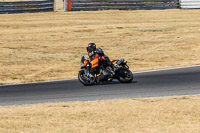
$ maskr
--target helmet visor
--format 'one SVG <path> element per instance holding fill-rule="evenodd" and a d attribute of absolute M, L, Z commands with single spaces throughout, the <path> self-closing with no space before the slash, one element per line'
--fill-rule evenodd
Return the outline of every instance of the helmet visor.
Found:
<path fill-rule="evenodd" d="M 87 52 L 90 53 L 92 52 L 91 48 L 86 47 Z"/>

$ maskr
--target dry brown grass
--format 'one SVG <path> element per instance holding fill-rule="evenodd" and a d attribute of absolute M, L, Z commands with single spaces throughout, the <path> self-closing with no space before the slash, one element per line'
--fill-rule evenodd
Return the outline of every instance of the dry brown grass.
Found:
<path fill-rule="evenodd" d="M 180 97 L 156 98 L 129 99 L 117 100 L 108 100 L 88 102 L 78 102 L 56 103 L 50 103 L 34 105 L 12 106 L 0 107 L 0 132 L 3 133 L 200 133 L 200 96 L 182 96 Z"/>
<path fill-rule="evenodd" d="M 71 78 L 77 78 L 77 74 L 80 66 L 80 59 L 82 55 L 86 55 L 85 47 L 90 42 L 95 42 L 98 47 L 102 47 L 107 55 L 112 59 L 117 59 L 123 57 L 128 60 L 131 70 L 135 71 L 155 69 L 181 66 L 196 65 L 200 63 L 200 37 L 200 10 L 180 10 L 148 10 L 144 11 L 140 10 L 132 11 L 113 11 L 69 12 L 30 13 L 24 14 L 8 14 L 0 15 L 0 84 L 6 84 L 53 80 Z"/>

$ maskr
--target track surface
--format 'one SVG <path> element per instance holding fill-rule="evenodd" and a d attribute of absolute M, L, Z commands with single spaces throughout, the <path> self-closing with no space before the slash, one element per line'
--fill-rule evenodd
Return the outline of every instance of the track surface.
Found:
<path fill-rule="evenodd" d="M 0 105 L 31 104 L 53 102 L 76 101 L 80 101 L 97 100 L 104 99 L 127 98 L 150 97 L 157 97 L 168 96 L 181 95 L 200 94 L 200 66 L 191 66 L 193 67 L 178 68 L 162 70 L 142 72 L 134 73 L 134 79 L 132 83 L 126 84 L 122 84 L 117 81 L 113 81 L 112 83 L 99 85 L 89 86 L 83 86 L 77 79 L 57 81 L 38 83 L 23 84 L 13 85 L 0 86 Z"/>

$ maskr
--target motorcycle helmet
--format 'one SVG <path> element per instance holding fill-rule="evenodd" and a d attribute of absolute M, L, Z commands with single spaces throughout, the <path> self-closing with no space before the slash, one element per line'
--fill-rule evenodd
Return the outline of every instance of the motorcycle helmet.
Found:
<path fill-rule="evenodd" d="M 90 43 L 89 42 L 88 47 L 86 47 L 88 53 L 92 53 L 91 52 L 96 50 L 96 44 L 94 43 Z"/>

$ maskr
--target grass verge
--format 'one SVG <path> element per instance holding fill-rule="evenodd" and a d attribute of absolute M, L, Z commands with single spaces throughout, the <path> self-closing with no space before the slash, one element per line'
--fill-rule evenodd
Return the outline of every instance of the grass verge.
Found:
<path fill-rule="evenodd" d="M 51 133 L 100 133 L 104 132 L 109 133 L 155 133 L 187 133 L 196 133 L 200 132 L 200 96 L 182 96 L 178 97 L 154 98 L 119 99 L 117 100 L 105 100 L 99 101 L 79 102 L 55 103 L 50 103 L 33 105 L 11 106 L 0 106 L 0 133 L 20 133 L 24 132 L 29 133 L 42 133 L 46 132 Z"/>

